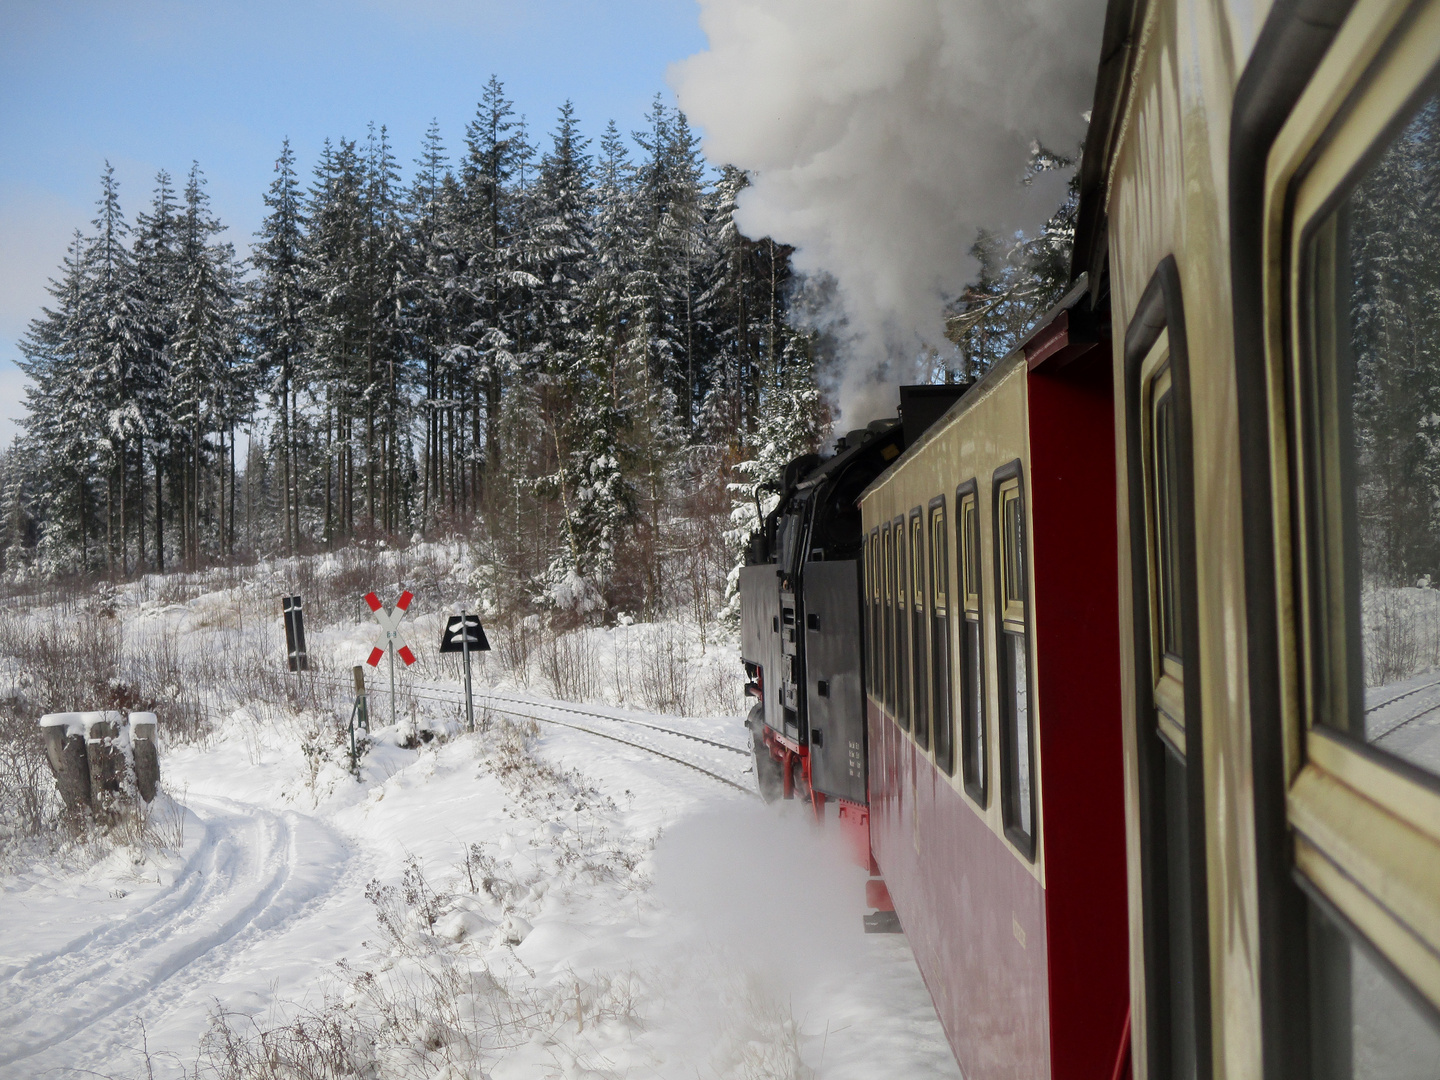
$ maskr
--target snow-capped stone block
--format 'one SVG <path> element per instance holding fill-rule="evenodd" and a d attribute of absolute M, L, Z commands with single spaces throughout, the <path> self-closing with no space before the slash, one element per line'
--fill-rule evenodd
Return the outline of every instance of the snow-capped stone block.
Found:
<path fill-rule="evenodd" d="M 153 801 L 158 785 L 159 774 L 158 747 L 156 742 L 157 716 L 152 712 L 130 712 L 129 717 L 132 761 L 137 790 L 146 803 Z"/>
<path fill-rule="evenodd" d="M 62 799 L 68 808 L 77 810 L 89 805 L 91 797 L 90 776 L 85 734 L 85 726 L 80 713 L 56 713 L 43 716 L 40 721 L 45 741 L 48 761 Z"/>
<path fill-rule="evenodd" d="M 43 715 L 38 722 L 43 729 L 56 728 L 65 728 L 65 733 L 84 737 L 85 733 L 84 713 L 72 712 L 63 712 Z"/>
<path fill-rule="evenodd" d="M 116 792 L 120 790 L 126 762 L 126 740 L 122 739 L 123 716 L 120 712 L 108 710 L 82 713 L 86 736 L 86 748 L 90 774 L 90 788 L 92 799 L 102 791 Z"/>

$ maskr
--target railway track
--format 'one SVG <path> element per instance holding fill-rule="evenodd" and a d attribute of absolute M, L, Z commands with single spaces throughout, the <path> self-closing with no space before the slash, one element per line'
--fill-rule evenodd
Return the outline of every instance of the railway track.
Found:
<path fill-rule="evenodd" d="M 652 746 L 578 724 L 535 714 L 535 710 L 550 710 L 593 718 L 650 730 L 698 742 L 730 752 L 748 756 L 748 751 L 714 740 L 658 725 L 623 717 L 617 717 L 572 706 L 533 701 L 523 698 L 485 691 L 475 694 L 476 704 L 491 712 L 570 729 L 629 746 L 698 772 L 726 786 L 750 795 L 757 794 L 752 788 L 694 762 L 673 755 Z M 414 697 L 451 704 L 464 705 L 463 691 L 428 683 L 412 683 L 408 691 Z M 340 685 L 344 680 L 328 673 L 316 672 L 313 676 L 333 685 Z M 526 707 L 529 711 L 503 705 Z"/>

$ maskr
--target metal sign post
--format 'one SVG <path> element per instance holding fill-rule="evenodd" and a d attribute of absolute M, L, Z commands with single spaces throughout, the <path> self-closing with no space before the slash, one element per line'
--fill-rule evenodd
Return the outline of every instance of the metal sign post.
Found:
<path fill-rule="evenodd" d="M 368 733 L 370 729 L 368 714 L 368 703 L 365 682 L 363 665 L 354 665 L 353 670 L 353 676 L 356 696 L 358 720 L 362 729 Z"/>
<path fill-rule="evenodd" d="M 302 600 L 301 595 L 287 595 L 282 598 L 282 609 L 286 638 L 288 670 L 297 674 L 297 696 L 300 688 L 300 673 L 308 670 L 308 655 L 305 639 Z"/>
<path fill-rule="evenodd" d="M 407 590 L 402 592 L 393 609 L 387 610 L 374 592 L 365 595 L 364 599 L 382 629 L 366 663 L 375 668 L 385 653 L 390 653 L 390 676 L 392 707 L 392 725 L 398 723 L 394 660 L 397 653 L 407 667 L 415 662 L 415 657 L 400 631 L 400 623 L 413 599 L 413 594 Z"/>
<path fill-rule="evenodd" d="M 474 732 L 473 698 L 470 661 L 470 652 L 475 651 L 489 651 L 490 647 L 478 615 L 472 615 L 462 609 L 462 614 L 448 617 L 439 652 L 444 653 L 461 652 L 463 658 L 467 722 L 467 730 Z"/>
<path fill-rule="evenodd" d="M 349 725 L 350 747 L 349 755 L 352 774 L 359 778 L 357 743 L 355 733 L 357 718 L 361 727 L 368 733 L 369 729 L 367 701 L 364 678 L 363 666 L 357 665 L 352 669 L 356 694 Z"/>

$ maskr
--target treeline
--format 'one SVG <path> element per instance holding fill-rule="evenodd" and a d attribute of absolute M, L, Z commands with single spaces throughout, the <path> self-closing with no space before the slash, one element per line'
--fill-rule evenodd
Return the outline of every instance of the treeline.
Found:
<path fill-rule="evenodd" d="M 657 100 L 632 143 L 610 123 L 597 145 L 585 137 L 568 102 L 538 146 L 493 77 L 453 157 L 433 124 L 407 181 L 383 126 L 363 140 L 327 142 L 306 183 L 287 141 L 276 164 L 262 227 L 242 259 L 211 211 L 201 170 L 194 165 L 180 188 L 162 171 L 147 209 L 128 222 L 108 166 L 90 233 L 77 233 L 21 348 L 30 382 L 27 429 L 0 466 L 4 571 L 9 575 L 138 571 L 320 550 L 351 542 L 465 531 L 485 545 L 498 593 L 580 609 L 655 610 L 663 567 L 680 559 L 706 592 L 724 587 L 725 482 L 760 443 L 813 444 L 826 422 L 813 377 L 818 339 L 785 321 L 795 287 L 786 246 L 740 235 L 731 216 L 744 174 L 706 169 L 685 116 Z"/>

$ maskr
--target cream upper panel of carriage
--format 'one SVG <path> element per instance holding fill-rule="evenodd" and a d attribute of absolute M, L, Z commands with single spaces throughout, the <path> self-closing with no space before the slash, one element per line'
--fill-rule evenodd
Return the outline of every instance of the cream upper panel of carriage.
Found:
<path fill-rule="evenodd" d="M 990 474 L 1001 465 L 1025 456 L 1025 366 L 1023 356 L 1013 356 L 998 364 L 963 400 L 963 406 L 930 431 L 860 496 L 866 531 L 917 507 L 927 507 L 932 498 L 943 494 L 949 507 L 957 485 L 975 478 L 984 492 L 988 492 Z"/>
<path fill-rule="evenodd" d="M 1175 254 L 1183 278 L 1215 278 L 1195 282 L 1195 291 L 1206 294 L 1207 304 L 1190 314 L 1191 321 L 1211 317 L 1228 332 L 1229 303 L 1215 307 L 1208 299 L 1222 296 L 1228 286 L 1228 190 L 1230 119 L 1235 87 L 1270 4 L 1225 2 L 1179 4 L 1172 0 L 1159 0 L 1146 6 L 1109 166 L 1107 210 L 1110 219 L 1112 307 L 1116 327 L 1126 326 L 1161 258 Z"/>

